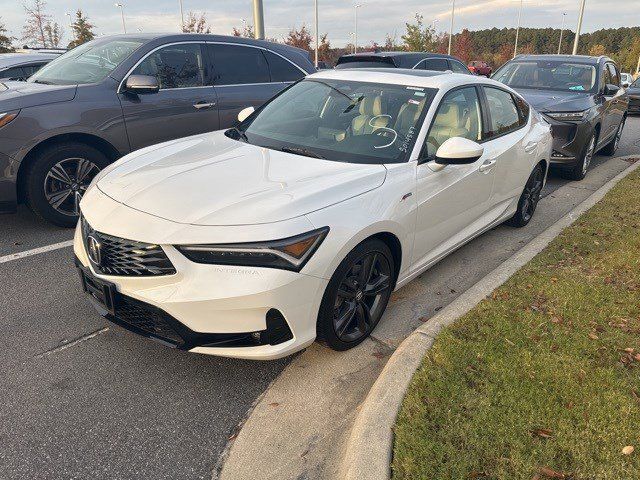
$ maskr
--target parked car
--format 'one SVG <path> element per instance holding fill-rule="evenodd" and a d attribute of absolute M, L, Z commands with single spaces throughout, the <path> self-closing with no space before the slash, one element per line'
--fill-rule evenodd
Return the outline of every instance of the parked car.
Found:
<path fill-rule="evenodd" d="M 445 71 L 449 70 L 455 73 L 460 73 L 471 74 L 467 67 L 457 58 L 447 55 L 425 52 L 364 52 L 362 53 L 344 55 L 339 58 L 336 65 L 335 69 L 354 68 L 397 68 L 441 71 Z"/>
<path fill-rule="evenodd" d="M 621 78 L 621 85 L 624 89 L 625 88 L 629 87 L 633 82 L 633 78 L 631 74 L 629 73 L 622 73 L 620 74 Z"/>
<path fill-rule="evenodd" d="M 412 280 L 433 264 L 468 241 L 504 221 L 518 228 L 529 224 L 546 179 L 552 143 L 549 125 L 513 89 L 483 77 L 425 71 L 371 69 L 366 71 L 326 70 L 305 78 L 254 112 L 252 107 L 240 113 L 241 123 L 229 130 L 188 137 L 132 153 L 99 173 L 81 201 L 82 220 L 76 230 L 74 248 L 84 287 L 99 312 L 125 328 L 183 350 L 238 358 L 273 359 L 296 352 L 318 339 L 339 351 L 358 345 L 372 332 L 385 310 L 391 292 Z"/>
<path fill-rule="evenodd" d="M 59 56 L 59 54 L 37 53 L 5 53 L 0 55 L 0 82 L 12 80 L 23 81 L 32 75 L 43 66 Z"/>
<path fill-rule="evenodd" d="M 629 114 L 636 114 L 640 113 L 640 77 L 639 77 L 632 83 L 631 83 L 627 90 L 629 98 L 629 106 L 628 110 Z"/>
<path fill-rule="evenodd" d="M 472 61 L 468 66 L 469 70 L 474 74 L 483 76 L 490 77 L 492 73 L 492 68 L 486 63 L 482 61 Z"/>
<path fill-rule="evenodd" d="M 569 179 L 580 180 L 585 177 L 594 154 L 601 150 L 606 155 L 613 155 L 618 147 L 625 123 L 629 101 L 628 95 L 621 87 L 619 70 L 614 61 L 607 57 L 556 55 L 520 55 L 505 64 L 494 74 L 493 78 L 516 89 L 531 105 L 544 115 L 551 125 L 554 138 L 554 149 L 551 163 L 560 169 L 562 175 Z"/>
<path fill-rule="evenodd" d="M 38 215 L 58 225 L 74 226 L 78 218 L 78 201 L 98 171 L 126 153 L 160 142 L 228 127 L 235 123 L 238 112 L 247 105 L 259 106 L 288 85 L 315 70 L 306 51 L 284 45 L 243 38 L 194 34 L 162 35 L 138 34 L 102 37 L 73 49 L 42 68 L 26 82 L 7 82 L 0 90 L 0 211 L 15 212 L 17 201 L 27 202 Z"/>

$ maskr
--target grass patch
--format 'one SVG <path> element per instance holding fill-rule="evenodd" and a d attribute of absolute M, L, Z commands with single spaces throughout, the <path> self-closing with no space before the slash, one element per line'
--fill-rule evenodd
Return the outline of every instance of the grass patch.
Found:
<path fill-rule="evenodd" d="M 394 479 L 509 479 L 544 480 L 549 478 L 615 480 L 640 479 L 640 169 L 620 182 L 607 196 L 499 289 L 451 327 L 443 330 L 412 381 L 396 424 L 392 470 Z M 625 446 L 635 446 L 635 452 L 624 451 Z"/>

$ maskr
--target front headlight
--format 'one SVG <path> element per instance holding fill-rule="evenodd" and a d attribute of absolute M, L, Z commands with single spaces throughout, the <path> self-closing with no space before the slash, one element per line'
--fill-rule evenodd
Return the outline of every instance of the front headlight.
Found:
<path fill-rule="evenodd" d="M 329 227 L 323 228 L 285 239 L 264 242 L 210 245 L 198 245 L 176 246 L 177 250 L 195 263 L 242 266 L 274 268 L 289 270 L 299 272 L 320 245 L 329 231 Z"/>
<path fill-rule="evenodd" d="M 554 119 L 560 121 L 581 121 L 585 117 L 588 110 L 583 111 L 571 112 L 548 112 L 544 114 Z"/>
<path fill-rule="evenodd" d="M 4 127 L 6 125 L 15 119 L 18 115 L 20 111 L 19 110 L 17 111 L 0 113 L 0 128 Z"/>

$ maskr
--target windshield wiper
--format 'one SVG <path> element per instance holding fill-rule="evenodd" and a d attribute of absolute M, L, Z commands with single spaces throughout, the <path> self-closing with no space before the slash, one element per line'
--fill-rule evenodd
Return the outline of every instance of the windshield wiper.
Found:
<path fill-rule="evenodd" d="M 233 132 L 239 137 L 234 139 L 240 140 L 246 143 L 250 143 L 249 142 L 248 138 L 244 131 L 240 129 L 237 127 L 232 127 L 231 129 L 226 132 Z"/>
<path fill-rule="evenodd" d="M 281 148 L 281 152 L 296 154 L 309 157 L 321 159 L 325 159 L 325 157 L 313 151 L 304 148 L 296 147 L 285 147 Z"/>
<path fill-rule="evenodd" d="M 47 81 L 37 79 L 33 82 L 36 83 L 46 85 L 53 85 L 53 82 Z"/>

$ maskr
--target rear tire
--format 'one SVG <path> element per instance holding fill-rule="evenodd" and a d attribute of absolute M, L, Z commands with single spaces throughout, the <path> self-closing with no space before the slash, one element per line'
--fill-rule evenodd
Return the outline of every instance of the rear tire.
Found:
<path fill-rule="evenodd" d="M 623 118 L 618 128 L 614 137 L 601 151 L 604 155 L 609 156 L 613 156 L 618 148 L 625 124 L 626 118 Z"/>
<path fill-rule="evenodd" d="M 577 162 L 571 169 L 561 170 L 560 175 L 567 180 L 579 181 L 585 178 L 594 155 L 597 141 L 597 132 L 593 132 L 591 137 L 585 148 L 580 161 Z"/>
<path fill-rule="evenodd" d="M 317 322 L 317 337 L 318 341 L 337 351 L 343 351 L 354 347 L 366 339 L 375 328 L 386 308 L 393 288 L 395 276 L 393 257 L 387 245 L 378 239 L 370 239 L 356 246 L 339 265 L 327 285 L 319 310 Z"/>
<path fill-rule="evenodd" d="M 534 169 L 531 174 L 520 197 L 515 215 L 505 222 L 507 225 L 518 228 L 526 226 L 531 220 L 534 214 L 538 204 L 544 181 L 544 169 L 539 163 Z"/>
<path fill-rule="evenodd" d="M 75 142 L 68 142 L 51 146 L 39 152 L 36 159 L 30 167 L 27 173 L 25 187 L 26 199 L 29 206 L 36 214 L 45 220 L 58 226 L 69 228 L 75 226 L 79 217 L 78 204 L 88 185 L 98 172 L 109 165 L 110 161 L 102 152 L 88 145 Z"/>

